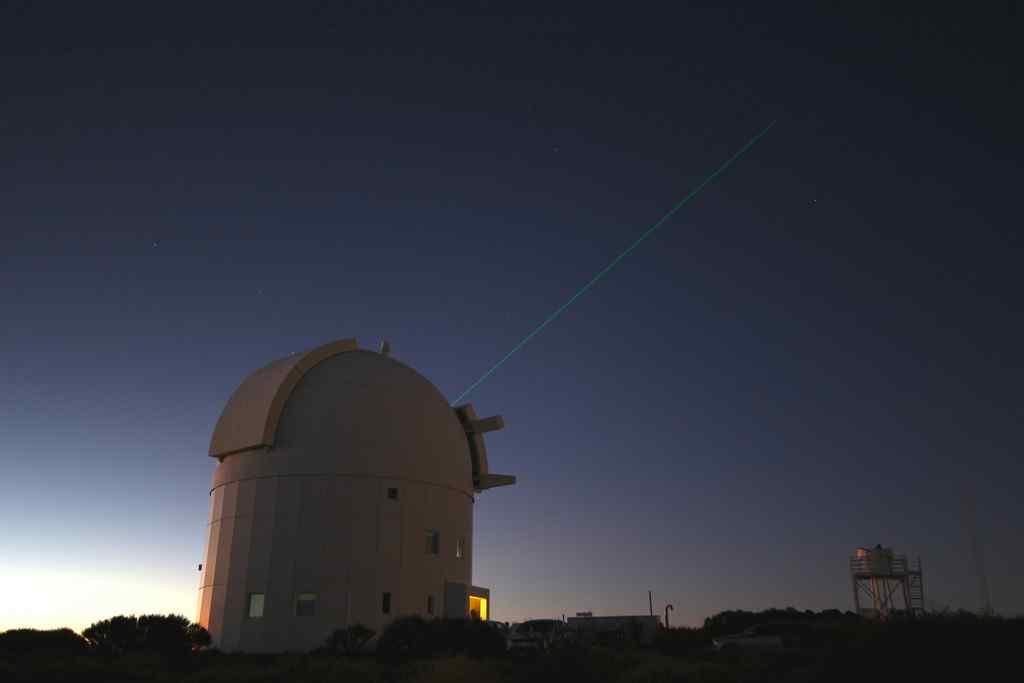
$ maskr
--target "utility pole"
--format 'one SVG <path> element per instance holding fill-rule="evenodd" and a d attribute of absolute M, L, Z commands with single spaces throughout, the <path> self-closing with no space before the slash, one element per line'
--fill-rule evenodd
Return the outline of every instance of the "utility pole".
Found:
<path fill-rule="evenodd" d="M 649 590 L 649 602 L 650 616 L 653 616 L 653 591 Z"/>

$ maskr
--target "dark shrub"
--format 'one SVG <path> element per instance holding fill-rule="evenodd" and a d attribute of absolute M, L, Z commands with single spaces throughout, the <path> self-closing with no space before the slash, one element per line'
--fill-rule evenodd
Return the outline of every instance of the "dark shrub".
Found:
<path fill-rule="evenodd" d="M 710 640 L 702 629 L 678 627 L 667 629 L 659 629 L 654 639 L 654 647 L 663 654 L 674 656 L 684 656 L 709 649 L 711 644 Z"/>
<path fill-rule="evenodd" d="M 771 623 L 806 624 L 813 624 L 833 626 L 844 624 L 856 625 L 862 622 L 862 618 L 851 612 L 842 612 L 833 609 L 816 613 L 808 610 L 800 611 L 791 607 L 784 609 L 770 609 L 758 612 L 751 612 L 743 610 L 734 610 L 721 612 L 705 619 L 703 629 L 706 636 L 710 638 L 737 633 L 753 626 Z"/>
<path fill-rule="evenodd" d="M 513 658 L 514 666 L 514 681 L 528 683 L 552 681 L 586 681 L 594 683 L 628 680 L 647 681 L 678 680 L 653 676 L 653 672 L 647 672 L 646 676 L 626 676 L 630 667 L 635 667 L 640 660 L 635 653 L 626 653 L 621 650 L 587 646 L 577 642 L 565 641 L 552 648 L 543 656 Z"/>
<path fill-rule="evenodd" d="M 141 651 L 158 653 L 168 656 L 182 656 L 188 653 L 193 649 L 189 636 L 190 621 L 185 617 L 178 615 L 145 615 L 139 617 L 137 621 L 140 637 L 139 642 Z"/>
<path fill-rule="evenodd" d="M 434 654 L 455 655 L 466 655 L 474 658 L 499 656 L 505 653 L 506 647 L 505 635 L 487 623 L 477 619 L 442 619 L 431 622 L 431 626 L 434 632 L 433 642 L 436 649 Z"/>
<path fill-rule="evenodd" d="M 202 649 L 208 647 L 211 643 L 211 637 L 209 633 L 204 627 L 194 623 L 190 623 L 187 629 L 186 635 L 194 650 Z"/>
<path fill-rule="evenodd" d="M 433 654 L 436 648 L 433 641 L 434 633 L 429 623 L 419 616 L 398 618 L 385 627 L 378 642 L 376 650 L 379 657 L 383 659 L 400 659 L 425 657 Z"/>
<path fill-rule="evenodd" d="M 169 657 L 181 657 L 196 649 L 206 646 L 210 641 L 209 633 L 202 627 L 191 623 L 185 617 L 178 615 L 144 615 L 139 617 L 131 616 L 118 616 L 95 623 L 83 631 L 83 635 L 96 650 L 109 654 L 119 654 L 145 652 L 160 654 Z"/>
<path fill-rule="evenodd" d="M 428 621 L 415 616 L 398 619 L 384 629 L 377 646 L 377 654 L 384 659 L 401 659 L 437 656 L 467 655 L 471 657 L 493 657 L 505 653 L 505 637 L 496 629 L 481 620 L 453 619 L 437 619 Z"/>
<path fill-rule="evenodd" d="M 479 620 L 469 620 L 468 638 L 465 653 L 471 657 L 494 657 L 504 655 L 506 651 L 506 639 L 504 634 L 486 623 Z"/>
<path fill-rule="evenodd" d="M 106 653 L 115 654 L 138 651 L 140 638 L 138 626 L 138 619 L 134 616 L 127 616 L 119 615 L 93 624 L 81 633 L 96 650 Z"/>
<path fill-rule="evenodd" d="M 329 652 L 338 654 L 353 655 L 359 654 L 367 642 L 375 635 L 375 631 L 362 624 L 356 624 L 348 627 L 337 629 L 330 634 L 325 643 L 325 649 Z"/>
<path fill-rule="evenodd" d="M 86 640 L 73 631 L 67 628 L 51 630 L 15 629 L 0 633 L 0 653 L 17 656 L 32 653 L 44 653 L 58 655 L 78 654 L 85 652 L 88 645 Z"/>

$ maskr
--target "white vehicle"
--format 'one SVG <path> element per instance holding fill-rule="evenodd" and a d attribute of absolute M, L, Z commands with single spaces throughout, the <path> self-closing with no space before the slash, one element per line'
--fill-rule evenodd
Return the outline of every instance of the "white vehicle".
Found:
<path fill-rule="evenodd" d="M 565 636 L 566 632 L 565 625 L 562 621 L 553 619 L 538 619 L 523 622 L 512 626 L 507 639 L 507 647 L 510 652 L 535 651 L 546 651 L 555 642 Z"/>
<path fill-rule="evenodd" d="M 806 625 L 802 624 L 776 623 L 752 626 L 740 633 L 716 638 L 711 641 L 715 650 L 720 652 L 741 651 L 776 651 L 799 646 L 803 640 L 808 630 Z"/>

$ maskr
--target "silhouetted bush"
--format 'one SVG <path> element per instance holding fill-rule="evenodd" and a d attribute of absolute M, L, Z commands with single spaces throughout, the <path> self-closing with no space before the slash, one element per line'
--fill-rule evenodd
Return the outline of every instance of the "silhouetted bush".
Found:
<path fill-rule="evenodd" d="M 120 615 L 94 623 L 81 633 L 97 651 L 113 654 L 138 651 L 140 637 L 137 617 Z"/>
<path fill-rule="evenodd" d="M 419 616 L 398 618 L 385 627 L 377 644 L 376 652 L 381 659 L 396 659 L 417 658 L 429 656 L 435 652 L 436 647 L 433 641 L 434 634 L 430 624 Z"/>
<path fill-rule="evenodd" d="M 711 645 L 711 640 L 702 629 L 677 627 L 666 629 L 659 629 L 655 637 L 653 645 L 656 650 L 663 654 L 674 656 L 686 656 L 702 651 L 706 651 Z"/>
<path fill-rule="evenodd" d="M 627 676 L 628 672 L 644 660 L 636 651 L 625 652 L 620 649 L 588 646 L 574 641 L 562 641 L 544 653 L 534 653 L 530 656 L 511 657 L 506 660 L 510 665 L 506 680 L 525 683 L 537 683 L 549 681 L 571 681 L 606 682 L 629 680 L 673 680 L 664 678 Z"/>
<path fill-rule="evenodd" d="M 385 659 L 408 659 L 441 656 L 466 655 L 474 658 L 501 656 L 505 651 L 505 637 L 498 630 L 479 620 L 455 619 L 445 619 L 425 620 L 417 616 L 397 619 L 385 628 L 377 644 L 378 657 Z"/>
<path fill-rule="evenodd" d="M 193 650 L 209 647 L 212 641 L 210 633 L 204 627 L 194 623 L 190 623 L 186 632 L 186 636 Z"/>
<path fill-rule="evenodd" d="M 375 631 L 362 624 L 356 624 L 351 626 L 337 629 L 328 636 L 325 643 L 325 651 L 336 654 L 355 655 L 360 653 L 368 641 L 375 635 Z"/>
<path fill-rule="evenodd" d="M 8 655 L 17 656 L 33 653 L 44 653 L 54 655 L 70 655 L 83 653 L 87 650 L 88 644 L 84 638 L 70 629 L 66 628 L 51 630 L 39 630 L 27 629 L 13 629 L 0 633 L 0 653 Z"/>
<path fill-rule="evenodd" d="M 756 612 L 741 610 L 724 611 L 705 619 L 702 630 L 709 639 L 722 635 L 737 633 L 756 625 L 781 622 L 792 623 L 826 624 L 861 623 L 863 618 L 851 612 L 842 612 L 838 610 L 827 610 L 820 612 L 808 610 L 801 611 L 791 607 L 784 609 L 772 609 Z"/>
<path fill-rule="evenodd" d="M 469 620 L 470 632 L 465 652 L 468 656 L 476 658 L 501 656 L 506 653 L 507 643 L 505 634 L 484 622 L 477 620 Z"/>
<path fill-rule="evenodd" d="M 179 615 L 144 615 L 139 617 L 131 616 L 117 616 L 95 623 L 83 631 L 83 635 L 97 651 L 114 655 L 145 652 L 155 653 L 169 657 L 181 657 L 196 649 L 209 645 L 210 637 L 206 629 Z"/>
<path fill-rule="evenodd" d="M 395 622 L 382 637 L 385 651 L 398 652 L 397 661 L 367 657 L 319 657 L 300 654 L 224 654 L 209 650 L 181 660 L 144 650 L 145 643 L 175 632 L 183 619 L 139 618 L 121 617 L 92 625 L 91 634 L 118 635 L 132 650 L 117 656 L 95 656 L 96 646 L 82 651 L 82 641 L 67 630 L 44 632 L 21 629 L 0 634 L 0 682 L 15 683 L 62 681 L 125 681 L 163 683 L 264 683 L 268 681 L 372 683 L 434 683 L 472 680 L 481 683 L 536 683 L 559 680 L 599 683 L 769 681 L 781 683 L 862 683 L 867 678 L 879 681 L 952 680 L 977 681 L 1002 680 L 1015 669 L 1018 644 L 1024 640 L 1024 619 L 982 618 L 971 614 L 948 613 L 903 621 L 879 622 L 849 618 L 844 614 L 817 613 L 805 629 L 828 635 L 819 645 L 776 652 L 741 652 L 731 657 L 699 645 L 710 637 L 701 629 L 675 629 L 659 632 L 654 648 L 586 646 L 577 641 L 560 641 L 557 647 L 522 657 L 490 657 L 488 648 L 498 643 L 501 634 L 480 621 L 404 619 Z M 744 619 L 772 621 L 752 611 Z M 788 610 L 774 610 L 786 614 L 788 623 L 799 623 Z M 57 652 L 66 643 L 71 653 Z"/>
<path fill-rule="evenodd" d="M 466 655 L 473 658 L 502 656 L 506 650 L 505 636 L 495 628 L 487 623 L 478 619 L 440 619 L 429 623 L 434 633 L 433 641 L 435 648 L 434 654 L 447 655 Z"/>

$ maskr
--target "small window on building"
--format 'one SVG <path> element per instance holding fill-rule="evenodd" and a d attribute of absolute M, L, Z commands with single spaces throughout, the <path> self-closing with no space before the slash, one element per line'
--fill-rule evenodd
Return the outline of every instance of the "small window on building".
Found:
<path fill-rule="evenodd" d="M 456 558 L 462 558 L 464 553 L 464 538 L 459 538 L 457 542 L 456 551 Z"/>
<path fill-rule="evenodd" d="M 394 500 L 398 500 L 399 494 L 398 488 L 391 487 L 387 489 L 387 495 L 388 499 Z"/>
<path fill-rule="evenodd" d="M 264 612 L 265 594 L 261 593 L 249 593 L 248 610 L 248 618 L 262 618 Z"/>
<path fill-rule="evenodd" d="M 426 554 L 439 555 L 440 551 L 440 533 L 436 530 L 428 529 L 426 532 Z"/>
<path fill-rule="evenodd" d="M 427 615 L 434 615 L 434 595 L 427 595 Z"/>
<path fill-rule="evenodd" d="M 315 616 L 316 611 L 317 593 L 299 593 L 297 596 L 295 610 L 296 616 L 303 617 L 310 617 Z"/>
<path fill-rule="evenodd" d="M 390 614 L 391 608 L 391 592 L 383 592 L 382 595 L 382 614 Z"/>

